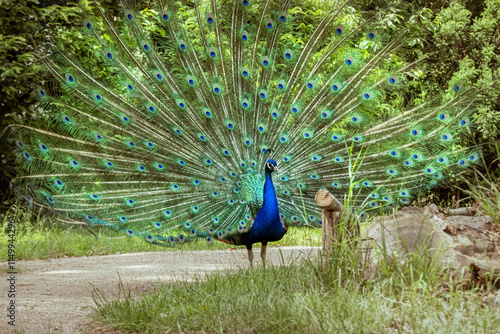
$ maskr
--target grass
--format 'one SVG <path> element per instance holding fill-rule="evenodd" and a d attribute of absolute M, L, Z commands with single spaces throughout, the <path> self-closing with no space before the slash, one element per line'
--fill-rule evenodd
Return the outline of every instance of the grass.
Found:
<path fill-rule="evenodd" d="M 14 207 L 11 213 L 7 213 L 3 222 L 3 227 L 0 232 L 0 261 L 7 260 L 8 241 L 6 234 L 7 218 L 15 217 L 17 231 L 15 236 L 16 260 L 27 260 L 57 258 L 68 256 L 82 256 L 101 255 L 121 253 L 163 251 L 192 250 L 225 249 L 235 247 L 219 242 L 208 245 L 205 240 L 198 240 L 178 247 L 166 248 L 150 244 L 139 238 L 131 238 L 119 233 L 103 228 L 96 231 L 97 240 L 88 230 L 80 226 L 70 226 L 64 225 L 47 218 L 36 217 L 36 224 L 31 223 L 32 219 L 31 214 L 23 209 Z M 271 244 L 273 246 L 319 246 L 321 242 L 321 229 L 291 227 L 285 237 L 279 242 Z"/>
<path fill-rule="evenodd" d="M 169 332 L 190 333 L 468 333 L 498 333 L 500 329 L 500 299 L 495 306 L 494 283 L 463 289 L 429 258 L 419 256 L 424 250 L 411 254 L 402 262 L 386 263 L 380 277 L 373 279 L 365 279 L 359 253 L 351 247 L 353 242 L 346 241 L 334 246 L 331 258 L 331 268 L 324 270 L 320 257 L 289 265 L 213 273 L 204 279 L 200 277 L 190 282 L 168 282 L 146 294 L 135 296 L 120 284 L 120 294 L 108 297 L 95 290 L 96 308 L 93 319 L 115 333 L 165 333 Z"/>

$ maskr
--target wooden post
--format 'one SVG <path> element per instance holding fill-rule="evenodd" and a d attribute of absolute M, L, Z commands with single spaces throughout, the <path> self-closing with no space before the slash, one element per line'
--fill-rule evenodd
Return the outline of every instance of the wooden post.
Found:
<path fill-rule="evenodd" d="M 337 240 L 340 220 L 342 211 L 342 206 L 340 203 L 332 194 L 325 190 L 319 190 L 316 194 L 315 199 L 318 205 L 324 210 L 322 213 L 322 254 L 324 266 L 329 267 L 329 252 L 331 251 L 333 242 Z"/>

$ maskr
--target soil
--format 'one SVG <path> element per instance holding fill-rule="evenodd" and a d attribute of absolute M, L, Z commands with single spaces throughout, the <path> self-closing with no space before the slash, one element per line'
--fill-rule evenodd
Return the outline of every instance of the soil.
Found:
<path fill-rule="evenodd" d="M 142 293 L 148 291 L 160 282 L 179 280 L 191 280 L 197 276 L 203 276 L 217 270 L 245 268 L 249 266 L 246 248 L 225 250 L 133 253 L 99 256 L 66 258 L 16 262 L 16 268 L 20 271 L 16 275 L 15 294 L 16 316 L 15 327 L 8 325 L 5 308 L 10 304 L 6 294 L 9 288 L 7 280 L 9 274 L 5 271 L 0 272 L 1 282 L 0 299 L 1 303 L 0 320 L 0 333 L 83 333 L 100 332 L 98 325 L 92 323 L 91 314 L 95 305 L 92 296 L 94 287 L 106 295 L 117 294 L 120 278 L 126 288 L 136 293 Z M 277 265 L 317 254 L 318 247 L 281 247 L 267 249 L 267 261 Z M 254 266 L 261 265 L 258 247 L 254 252 Z M 2 269 L 6 268 L 7 264 L 3 262 Z"/>

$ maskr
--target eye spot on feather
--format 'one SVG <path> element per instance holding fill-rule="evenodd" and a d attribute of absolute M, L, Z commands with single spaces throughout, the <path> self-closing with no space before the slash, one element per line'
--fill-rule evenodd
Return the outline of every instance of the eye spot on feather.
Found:
<path fill-rule="evenodd" d="M 347 66 L 351 66 L 354 62 L 354 61 L 353 57 L 348 57 L 345 59 L 345 63 Z"/>
<path fill-rule="evenodd" d="M 84 22 L 84 26 L 85 26 L 87 30 L 91 30 L 92 26 L 93 25 L 89 22 L 91 21 L 85 20 Z"/>
<path fill-rule="evenodd" d="M 454 90 L 458 92 L 459 91 L 462 89 L 462 85 L 458 84 L 454 86 Z"/>
<path fill-rule="evenodd" d="M 338 35 L 341 35 L 343 33 L 344 29 L 345 28 L 341 25 L 338 25 L 335 30 Z"/>
<path fill-rule="evenodd" d="M 368 37 L 373 40 L 377 35 L 377 32 L 373 30 L 368 33 Z"/>
<path fill-rule="evenodd" d="M 333 135 L 332 135 L 331 139 L 334 141 L 338 142 L 339 141 L 343 138 L 341 137 L 343 136 L 335 134 Z"/>
<path fill-rule="evenodd" d="M 332 185 L 333 187 L 338 189 L 342 188 L 342 184 L 339 182 L 333 182 Z"/>
<path fill-rule="evenodd" d="M 389 83 L 392 85 L 396 84 L 398 81 L 398 77 L 396 76 L 391 76 L 389 79 Z"/>
<path fill-rule="evenodd" d="M 266 24 L 266 26 L 268 29 L 272 29 L 273 27 L 273 20 L 271 19 L 267 19 Z"/>
<path fill-rule="evenodd" d="M 439 119 L 442 121 L 448 120 L 449 116 L 449 114 L 443 113 L 442 112 L 439 116 Z"/>

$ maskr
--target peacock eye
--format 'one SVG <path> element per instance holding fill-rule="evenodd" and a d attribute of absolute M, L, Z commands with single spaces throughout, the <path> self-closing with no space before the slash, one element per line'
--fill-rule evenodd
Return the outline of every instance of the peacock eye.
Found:
<path fill-rule="evenodd" d="M 273 27 L 273 23 L 272 19 L 268 19 L 266 23 L 266 27 L 269 29 L 272 29 Z"/>

